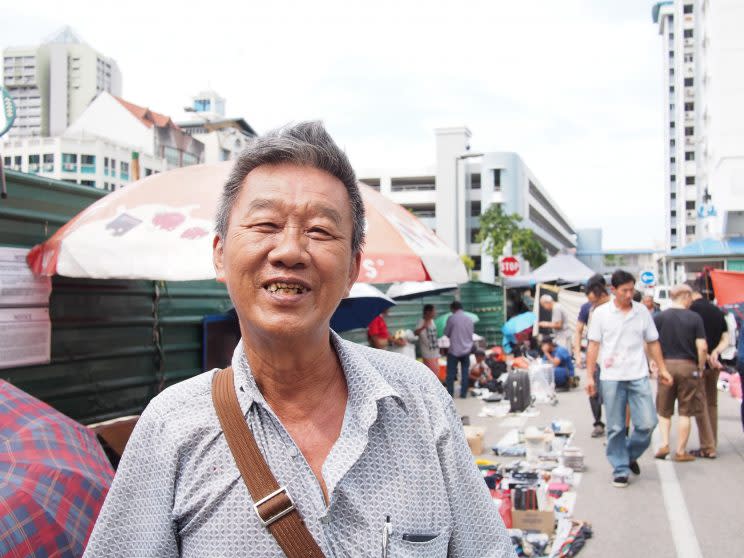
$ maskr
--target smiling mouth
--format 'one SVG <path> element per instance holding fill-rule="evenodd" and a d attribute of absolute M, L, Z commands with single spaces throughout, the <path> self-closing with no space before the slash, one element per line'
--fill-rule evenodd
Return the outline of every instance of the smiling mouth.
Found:
<path fill-rule="evenodd" d="M 292 295 L 300 295 L 310 290 L 302 285 L 290 283 L 276 282 L 267 285 L 263 288 L 273 294 Z"/>

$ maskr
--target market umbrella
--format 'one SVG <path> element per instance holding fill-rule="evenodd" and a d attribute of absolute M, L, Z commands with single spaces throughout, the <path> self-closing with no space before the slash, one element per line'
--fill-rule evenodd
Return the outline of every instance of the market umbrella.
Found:
<path fill-rule="evenodd" d="M 396 303 L 374 286 L 364 283 L 357 283 L 352 286 L 349 296 L 341 300 L 340 304 L 332 316 L 330 324 L 332 329 L 338 332 L 359 328 L 366 328 L 376 316 Z"/>
<path fill-rule="evenodd" d="M 104 197 L 81 212 L 45 242 L 32 248 L 27 261 L 35 273 L 47 276 L 56 274 L 75 277 L 166 280 L 194 280 L 214 278 L 211 255 L 215 212 L 225 182 L 232 166 L 231 161 L 215 164 L 189 166 L 146 177 Z M 367 239 L 364 249 L 359 282 L 381 283 L 405 281 L 467 282 L 467 273 L 458 255 L 408 211 L 366 185 L 360 184 L 367 220 L 366 225 Z"/>
<path fill-rule="evenodd" d="M 417 282 L 413 281 L 405 281 L 407 282 L 395 283 L 389 287 L 386 294 L 391 298 L 397 300 L 408 300 L 427 296 L 431 296 L 456 289 L 458 283 L 438 283 L 430 281 Z"/>
<path fill-rule="evenodd" d="M 113 477 L 113 471 L 93 432 L 7 382 L 0 380 L 0 556 L 52 556 L 68 558 L 81 556 Z"/>
<path fill-rule="evenodd" d="M 453 314 L 450 311 L 437 317 L 433 320 L 437 329 L 437 333 L 438 337 L 442 336 L 443 334 L 447 319 Z M 468 317 L 475 323 L 479 323 L 479 317 L 475 314 L 468 312 L 463 311 L 467 317 Z"/>
<path fill-rule="evenodd" d="M 520 332 L 532 327 L 537 319 L 535 313 L 531 312 L 526 312 L 515 316 L 508 320 L 502 327 L 502 332 L 506 335 L 515 335 Z"/>

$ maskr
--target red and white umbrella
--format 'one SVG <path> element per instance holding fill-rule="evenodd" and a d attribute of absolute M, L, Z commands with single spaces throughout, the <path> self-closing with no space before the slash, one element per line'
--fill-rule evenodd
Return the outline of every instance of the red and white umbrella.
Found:
<path fill-rule="evenodd" d="M 194 280 L 214 278 L 211 253 L 216 207 L 233 163 L 191 166 L 149 176 L 102 198 L 78 214 L 48 240 L 32 249 L 28 257 L 29 266 L 36 274 L 48 276 L 56 274 L 72 277 L 164 280 Z M 366 242 L 359 281 L 374 283 L 410 281 L 467 282 L 467 273 L 458 255 L 407 210 L 361 183 L 360 187 L 366 210 Z"/>

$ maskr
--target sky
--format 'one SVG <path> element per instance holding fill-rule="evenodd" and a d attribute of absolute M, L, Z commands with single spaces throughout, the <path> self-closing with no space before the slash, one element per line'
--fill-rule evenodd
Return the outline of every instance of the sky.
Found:
<path fill-rule="evenodd" d="M 664 236 L 664 169 L 662 52 L 657 29 L 651 20 L 652 1 L 630 0 L 499 0 L 462 2 L 387 0 L 244 1 L 178 2 L 43 1 L 29 0 L 7 4 L 0 22 L 0 47 L 37 44 L 66 24 L 101 54 L 116 59 L 123 76 L 123 98 L 177 118 L 196 93 L 210 87 L 226 98 L 228 116 L 243 116 L 259 133 L 292 121 L 321 118 L 357 168 L 415 168 L 435 164 L 434 128 L 465 125 L 472 131 L 472 151 L 513 151 L 519 154 L 576 228 L 602 227 L 605 250 L 661 247 Z"/>

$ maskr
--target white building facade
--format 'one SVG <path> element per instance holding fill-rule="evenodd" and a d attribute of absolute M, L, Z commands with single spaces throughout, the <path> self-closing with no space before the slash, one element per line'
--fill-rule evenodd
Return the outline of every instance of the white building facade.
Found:
<path fill-rule="evenodd" d="M 121 95 L 122 79 L 118 66 L 114 60 L 102 55 L 79 39 L 67 26 L 40 45 L 28 47 L 8 47 L 3 52 L 3 84 L 14 99 L 17 110 L 16 122 L 9 132 L 10 136 L 18 137 L 57 136 L 62 134 L 69 125 L 81 115 L 91 101 L 104 90 L 116 95 Z"/>
<path fill-rule="evenodd" d="M 151 156 L 102 138 L 90 137 L 71 137 L 61 136 L 44 138 L 38 137 L 28 137 L 4 138 L 0 146 L 5 168 L 50 178 L 111 191 L 121 188 L 136 179 L 132 153 L 138 153 L 140 178 L 166 170 L 165 160 Z"/>
<path fill-rule="evenodd" d="M 414 169 L 384 170 L 361 170 L 357 173 L 361 181 L 377 189 L 385 196 L 408 209 L 436 232 L 443 241 L 460 254 L 467 254 L 475 260 L 475 269 L 482 281 L 494 281 L 496 276 L 494 262 L 476 240 L 480 227 L 480 216 L 493 204 L 501 204 L 507 214 L 515 213 L 523 218 L 522 225 L 531 229 L 550 254 L 576 247 L 575 230 L 567 218 L 552 200 L 536 177 L 516 153 L 506 152 L 471 153 L 470 148 L 470 131 L 465 127 L 436 129 L 436 165 Z"/>
<path fill-rule="evenodd" d="M 191 106 L 184 108 L 189 115 L 178 121 L 177 125 L 185 132 L 204 144 L 204 163 L 212 163 L 236 159 L 240 153 L 251 139 L 257 135 L 251 126 L 243 118 L 225 117 L 225 99 L 212 90 L 206 90 L 193 97 Z"/>
<path fill-rule="evenodd" d="M 696 156 L 698 162 L 696 179 L 703 192 L 702 203 L 698 213 L 704 224 L 701 236 L 716 238 L 728 238 L 744 236 L 744 102 L 744 21 L 744 3 L 739 0 L 696 0 L 695 5 L 695 36 L 696 72 L 700 77 L 696 91 L 696 126 L 698 133 Z"/>

